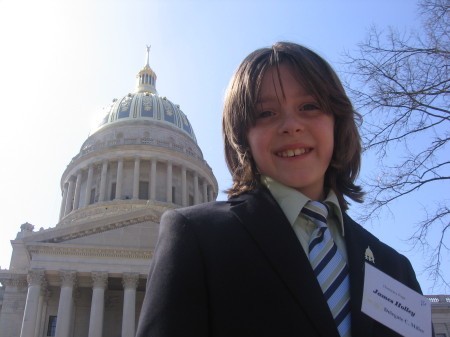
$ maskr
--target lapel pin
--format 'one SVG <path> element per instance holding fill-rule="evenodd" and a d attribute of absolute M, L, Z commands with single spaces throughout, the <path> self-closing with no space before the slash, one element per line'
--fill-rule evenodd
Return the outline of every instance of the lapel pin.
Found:
<path fill-rule="evenodd" d="M 375 259 L 373 253 L 370 248 L 369 245 L 365 251 L 365 259 L 368 261 L 373 263 L 374 265 L 375 263 Z"/>

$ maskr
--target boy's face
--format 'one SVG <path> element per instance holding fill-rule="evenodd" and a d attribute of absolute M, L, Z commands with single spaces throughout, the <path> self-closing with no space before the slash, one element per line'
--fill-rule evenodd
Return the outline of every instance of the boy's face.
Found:
<path fill-rule="evenodd" d="M 253 157 L 261 174 L 268 176 L 285 185 L 294 188 L 313 200 L 323 200 L 324 176 L 332 157 L 334 144 L 334 118 L 332 114 L 327 114 L 321 110 L 315 98 L 309 95 L 303 87 L 294 77 L 290 66 L 281 64 L 279 68 L 279 77 L 275 68 L 268 69 L 262 80 L 255 125 L 250 128 L 247 135 Z M 283 92 L 281 88 L 282 82 Z"/>

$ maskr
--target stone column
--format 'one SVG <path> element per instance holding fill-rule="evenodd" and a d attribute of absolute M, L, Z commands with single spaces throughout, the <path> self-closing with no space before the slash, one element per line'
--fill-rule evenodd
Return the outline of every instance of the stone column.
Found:
<path fill-rule="evenodd" d="M 106 189 L 106 181 L 107 175 L 108 161 L 105 160 L 102 164 L 102 168 L 100 182 L 99 201 L 100 202 L 101 202 L 105 201 Z"/>
<path fill-rule="evenodd" d="M 208 202 L 207 186 L 207 182 L 206 179 L 203 179 L 203 185 L 202 183 L 203 191 L 203 202 Z"/>
<path fill-rule="evenodd" d="M 27 277 L 28 285 L 28 290 L 24 313 L 21 330 L 20 337 L 30 337 L 34 336 L 35 328 L 37 321 L 39 309 L 39 299 L 41 292 L 41 287 L 44 281 L 44 270 L 40 269 L 31 269 L 28 273 Z"/>
<path fill-rule="evenodd" d="M 44 280 L 44 282 L 41 287 L 41 293 L 39 297 L 39 311 L 37 319 L 36 328 L 34 332 L 34 337 L 39 337 L 44 336 L 44 332 L 45 320 L 47 316 L 48 301 L 50 298 L 51 294 L 50 290 L 47 289 L 48 283 L 47 285 L 47 281 Z"/>
<path fill-rule="evenodd" d="M 157 161 L 154 159 L 152 159 L 151 161 L 151 165 L 150 184 L 150 199 L 152 200 L 156 200 L 156 175 Z"/>
<path fill-rule="evenodd" d="M 76 271 L 60 271 L 61 283 L 61 289 L 59 302 L 57 316 L 57 322 L 55 335 L 59 337 L 69 337 L 70 333 L 72 313 L 73 307 L 73 292 L 76 282 Z"/>
<path fill-rule="evenodd" d="M 88 337 L 102 337 L 103 326 L 104 308 L 104 298 L 105 290 L 107 285 L 108 277 L 108 272 L 92 272 L 92 276 L 93 290 L 91 308 L 89 326 L 89 333 Z"/>
<path fill-rule="evenodd" d="M 34 337 L 38 337 L 43 336 L 44 332 L 45 321 L 47 312 L 48 302 L 51 293 L 50 292 L 47 288 L 47 283 L 44 278 L 44 281 L 41 287 L 41 290 L 39 300 L 39 309 L 38 313 L 37 320 Z"/>
<path fill-rule="evenodd" d="M 115 200 L 117 200 L 121 199 L 122 190 L 123 176 L 123 160 L 122 158 L 118 160 L 117 172 L 116 185 Z"/>
<path fill-rule="evenodd" d="M 91 192 L 93 176 L 93 172 L 94 168 L 92 164 L 90 164 L 88 170 L 88 174 L 86 187 L 85 194 L 84 206 L 86 207 L 89 205 L 90 201 Z"/>
<path fill-rule="evenodd" d="M 75 210 L 79 208 L 80 195 L 82 179 L 82 172 L 80 169 L 77 174 L 74 199 L 73 209 Z"/>
<path fill-rule="evenodd" d="M 199 204 L 199 195 L 198 180 L 198 176 L 197 172 L 194 172 L 194 182 L 193 180 L 194 188 L 194 205 Z"/>
<path fill-rule="evenodd" d="M 148 171 L 148 191 L 147 189 L 148 195 L 148 200 L 151 200 L 152 188 L 152 186 L 154 182 L 152 180 L 152 159 L 150 159 L 149 162 L 150 162 L 149 167 L 150 167 Z"/>
<path fill-rule="evenodd" d="M 124 289 L 123 317 L 122 322 L 122 333 L 121 337 L 135 337 L 135 313 L 136 309 L 135 305 L 136 301 L 136 290 L 138 283 L 139 277 L 139 273 L 124 273 L 123 276 L 122 282 Z"/>
<path fill-rule="evenodd" d="M 210 184 L 208 191 L 208 201 L 213 201 L 214 199 L 213 193 L 213 189 L 211 185 Z"/>
<path fill-rule="evenodd" d="M 166 200 L 168 203 L 172 203 L 173 202 L 172 189 L 172 164 L 171 162 L 167 162 L 167 171 L 166 190 Z"/>
<path fill-rule="evenodd" d="M 182 166 L 181 171 L 182 192 L 182 206 L 188 206 L 187 199 L 187 186 L 186 171 L 186 167 Z"/>
<path fill-rule="evenodd" d="M 65 209 L 64 215 L 66 215 L 70 213 L 73 208 L 74 187 L 75 184 L 72 178 L 72 176 L 69 180 L 68 190 L 67 195 Z"/>
<path fill-rule="evenodd" d="M 132 198 L 134 199 L 138 199 L 139 197 L 139 190 L 140 170 L 140 158 L 135 158 L 134 168 L 133 183 L 133 194 Z"/>
<path fill-rule="evenodd" d="M 60 213 L 59 219 L 62 219 L 64 217 L 65 213 L 65 207 L 67 198 L 68 186 L 69 185 L 65 184 L 63 186 L 63 196 L 61 204 Z"/>

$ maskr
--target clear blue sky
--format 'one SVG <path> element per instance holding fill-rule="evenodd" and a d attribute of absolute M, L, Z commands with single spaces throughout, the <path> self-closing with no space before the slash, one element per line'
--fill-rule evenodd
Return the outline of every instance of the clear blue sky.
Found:
<path fill-rule="evenodd" d="M 224 91 L 235 68 L 247 54 L 257 48 L 270 45 L 275 41 L 286 40 L 301 43 L 320 53 L 339 71 L 343 52 L 355 50 L 358 42 L 362 41 L 371 25 L 382 27 L 395 26 L 402 30 L 417 27 L 419 23 L 415 1 L 370 0 L 293 0 L 261 1 L 242 0 L 172 1 L 168 0 L 148 1 L 126 0 L 38 1 L 0 0 L 0 86 L 2 122 L 0 136 L 1 155 L 0 176 L 0 267 L 8 268 L 11 249 L 9 240 L 14 239 L 21 223 L 30 222 L 38 229 L 52 227 L 57 223 L 61 199 L 60 178 L 65 168 L 87 137 L 95 115 L 114 98 L 119 98 L 134 90 L 136 73 L 144 66 L 145 44 L 151 44 L 150 64 L 158 77 L 156 85 L 159 94 L 180 105 L 190 120 L 205 158 L 212 168 L 222 191 L 228 187 L 231 181 L 223 158 L 220 123 Z M 365 227 L 411 259 L 425 293 L 443 293 L 443 288 L 430 289 L 431 283 L 421 271 L 425 262 L 419 251 L 410 251 L 404 241 L 413 231 L 420 206 L 410 204 L 408 209 L 399 203 L 398 210 L 403 216 L 382 218 Z M 363 174 L 370 173 L 376 163 L 368 157 Z M 224 193 L 218 199 L 225 199 Z"/>

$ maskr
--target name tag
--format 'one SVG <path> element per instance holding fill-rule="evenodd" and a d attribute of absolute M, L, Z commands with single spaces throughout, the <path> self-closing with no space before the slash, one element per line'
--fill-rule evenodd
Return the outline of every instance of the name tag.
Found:
<path fill-rule="evenodd" d="M 400 334 L 404 336 L 413 337 L 431 337 L 431 303 L 427 298 L 416 292 L 384 273 L 380 271 L 370 264 L 365 262 L 365 270 L 363 296 L 361 310 L 370 317 Z"/>

